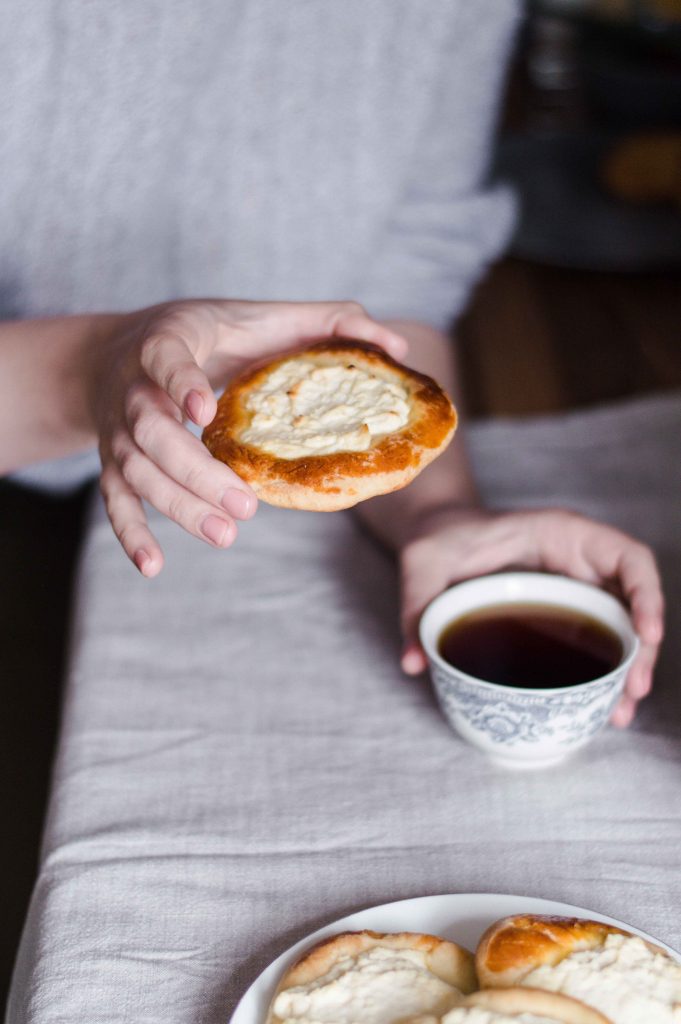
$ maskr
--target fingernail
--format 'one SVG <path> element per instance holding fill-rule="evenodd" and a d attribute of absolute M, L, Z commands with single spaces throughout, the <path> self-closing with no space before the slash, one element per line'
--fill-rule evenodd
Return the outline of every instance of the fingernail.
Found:
<path fill-rule="evenodd" d="M 208 540 L 217 546 L 225 546 L 228 539 L 229 531 L 229 525 L 225 520 L 213 515 L 208 515 L 203 521 L 201 525 L 201 530 Z"/>
<path fill-rule="evenodd" d="M 424 661 L 423 656 L 417 651 L 412 649 L 405 652 L 401 660 L 401 664 L 404 671 L 408 674 L 418 674 L 424 670 Z"/>
<path fill-rule="evenodd" d="M 152 564 L 152 559 L 148 552 L 145 549 L 141 548 L 135 552 L 134 558 L 134 562 L 141 574 L 146 576 Z"/>
<path fill-rule="evenodd" d="M 245 492 L 235 488 L 230 488 L 223 495 L 221 501 L 222 506 L 232 515 L 240 519 L 247 519 L 251 517 L 255 511 L 256 505 L 256 501 L 255 497 Z"/>
<path fill-rule="evenodd" d="M 633 720 L 635 711 L 635 705 L 625 700 L 616 707 L 611 717 L 611 724 L 617 728 L 622 729 L 627 728 Z"/>
<path fill-rule="evenodd" d="M 200 426 L 201 423 L 205 405 L 203 398 L 197 391 L 193 390 L 188 393 L 185 402 L 185 411 L 192 420 Z"/>

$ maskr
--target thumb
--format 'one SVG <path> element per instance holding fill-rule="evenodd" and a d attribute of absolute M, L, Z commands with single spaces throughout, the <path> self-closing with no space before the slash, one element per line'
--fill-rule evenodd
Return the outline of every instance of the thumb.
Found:
<path fill-rule="evenodd" d="M 403 642 L 401 664 L 403 671 L 409 675 L 417 675 L 427 668 L 427 660 L 419 639 L 419 624 L 421 616 L 428 603 L 447 586 L 449 581 L 442 565 L 442 560 L 421 552 L 419 557 L 403 556 L 401 566 L 400 602 L 401 606 L 401 627 Z"/>

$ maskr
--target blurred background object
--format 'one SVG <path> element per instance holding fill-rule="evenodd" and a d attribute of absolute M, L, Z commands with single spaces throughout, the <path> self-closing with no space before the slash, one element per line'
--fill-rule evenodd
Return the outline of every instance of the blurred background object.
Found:
<path fill-rule="evenodd" d="M 493 161 L 493 176 L 511 183 L 519 196 L 519 217 L 509 253 L 480 284 L 457 330 L 461 343 L 467 403 L 472 416 L 545 414 L 681 388 L 681 0 L 527 0 L 524 21 L 510 70 Z"/>
<path fill-rule="evenodd" d="M 681 0 L 529 0 L 513 76 L 513 98 L 497 148 L 494 175 L 514 183 L 520 195 L 521 215 L 511 250 L 514 255 L 556 266 L 627 271 L 681 267 Z"/>

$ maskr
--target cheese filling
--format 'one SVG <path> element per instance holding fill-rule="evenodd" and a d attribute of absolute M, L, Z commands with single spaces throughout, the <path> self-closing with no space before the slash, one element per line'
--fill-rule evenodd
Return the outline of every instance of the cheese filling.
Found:
<path fill-rule="evenodd" d="M 389 1024 L 414 1014 L 433 1013 L 438 1016 L 451 1005 L 452 997 L 459 994 L 457 989 L 440 979 L 429 970 L 424 952 L 410 949 L 393 949 L 377 946 L 341 960 L 328 972 L 308 985 L 285 989 L 274 999 L 273 1014 L 287 1024 L 382 1024 Z"/>
<path fill-rule="evenodd" d="M 561 1024 L 556 1019 L 525 1013 L 511 1015 L 478 1007 L 454 1009 L 442 1018 L 442 1024 Z"/>
<path fill-rule="evenodd" d="M 640 938 L 613 934 L 608 936 L 602 948 L 574 952 L 555 965 L 543 965 L 533 970 L 521 980 L 523 986 L 547 989 L 577 998 L 599 1010 L 617 1024 L 681 1024 L 681 965 L 663 954 L 651 951 Z"/>
<path fill-rule="evenodd" d="M 409 417 L 408 393 L 401 385 L 378 376 L 351 363 L 322 366 L 311 360 L 297 358 L 280 364 L 248 397 L 245 408 L 252 414 L 249 426 L 241 433 L 240 440 L 279 458 L 292 459 L 306 456 L 367 450 L 377 436 L 390 434 L 404 427 Z"/>

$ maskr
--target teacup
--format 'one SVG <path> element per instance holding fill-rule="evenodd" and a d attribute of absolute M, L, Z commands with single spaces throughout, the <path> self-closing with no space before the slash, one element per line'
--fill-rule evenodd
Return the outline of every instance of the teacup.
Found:
<path fill-rule="evenodd" d="M 545 573 L 505 572 L 469 580 L 448 589 L 430 603 L 420 621 L 420 639 L 428 659 L 435 694 L 446 718 L 459 735 L 504 768 L 537 768 L 556 764 L 591 741 L 604 728 L 623 689 L 628 671 L 639 646 L 628 612 L 614 597 L 597 587 L 565 577 Z M 618 636 L 622 649 L 620 660 L 612 670 L 594 679 L 568 686 L 554 686 L 551 679 L 542 680 L 541 689 L 491 682 L 469 675 L 446 660 L 438 647 L 443 632 L 452 622 L 479 609 L 509 604 L 543 604 L 584 613 Z"/>

